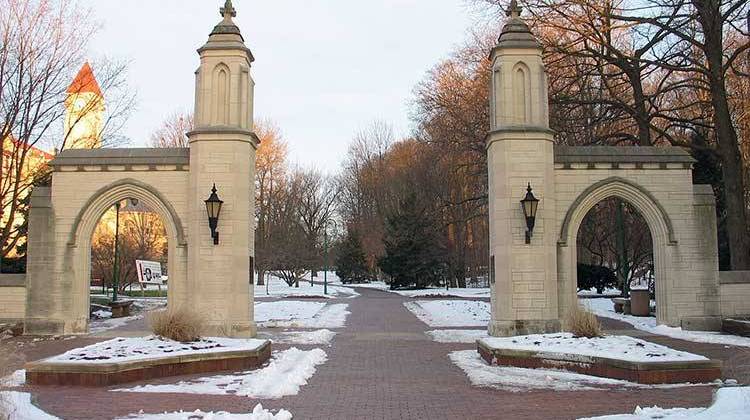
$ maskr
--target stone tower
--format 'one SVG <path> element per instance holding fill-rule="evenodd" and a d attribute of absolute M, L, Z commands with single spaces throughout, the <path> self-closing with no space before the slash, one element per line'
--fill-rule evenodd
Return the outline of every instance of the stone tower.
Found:
<path fill-rule="evenodd" d="M 104 119 L 105 105 L 104 98 L 89 63 L 85 63 L 67 90 L 67 96 L 65 102 L 66 113 L 64 123 L 65 149 L 92 149 L 101 147 L 101 136 L 104 126 Z"/>
<path fill-rule="evenodd" d="M 508 19 L 496 46 L 491 53 L 492 68 L 491 107 L 491 129 L 487 139 L 489 174 L 490 220 L 490 242 L 492 318 L 488 332 L 495 337 L 560 331 L 558 307 L 555 219 L 555 191 L 553 133 L 549 127 L 547 79 L 540 45 L 520 17 L 521 10 L 513 0 L 507 13 Z M 529 183 L 540 203 L 530 244 L 526 243 L 526 223 L 520 202 L 525 196 Z"/>
<path fill-rule="evenodd" d="M 258 140 L 253 131 L 253 113 L 254 83 L 250 71 L 254 59 L 233 19 L 237 15 L 231 0 L 227 0 L 220 12 L 223 19 L 212 31 L 206 44 L 198 50 L 201 63 L 196 73 L 195 118 L 195 130 L 189 133 L 190 145 L 189 213 L 188 234 L 190 238 L 188 250 L 188 286 L 193 297 L 187 304 L 206 317 L 212 334 L 239 337 L 255 337 L 256 328 L 253 318 L 252 258 L 254 254 L 254 194 L 255 156 Z M 220 241 L 216 246 L 211 235 L 204 201 L 209 197 L 215 183 L 220 199 L 224 201 L 219 220 Z"/>

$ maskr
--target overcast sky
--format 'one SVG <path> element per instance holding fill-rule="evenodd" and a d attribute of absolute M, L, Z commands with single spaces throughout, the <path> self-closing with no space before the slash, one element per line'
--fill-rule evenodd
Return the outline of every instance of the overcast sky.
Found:
<path fill-rule="evenodd" d="M 256 117 L 269 117 L 278 123 L 290 145 L 291 159 L 304 166 L 315 166 L 327 172 L 335 172 L 345 155 L 349 140 L 355 132 L 375 120 L 391 122 L 400 134 L 407 135 L 411 127 L 408 117 L 413 88 L 425 75 L 427 71 L 467 38 L 466 31 L 477 18 L 464 0 L 234 0 L 238 14 L 236 21 L 256 59 L 252 73 L 257 84 L 255 100 Z M 176 111 L 193 109 L 194 71 L 200 63 L 195 50 L 205 42 L 210 31 L 221 20 L 218 11 L 224 0 L 82 0 L 93 8 L 103 28 L 93 43 L 92 56 L 103 55 L 131 60 L 129 82 L 138 91 L 138 106 L 124 130 L 134 146 L 145 146 L 151 133 L 165 117 Z"/>

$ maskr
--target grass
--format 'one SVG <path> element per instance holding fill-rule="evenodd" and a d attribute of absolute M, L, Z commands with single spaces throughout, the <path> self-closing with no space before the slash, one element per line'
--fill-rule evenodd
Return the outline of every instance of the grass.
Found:
<path fill-rule="evenodd" d="M 595 315 L 586 308 L 579 304 L 572 307 L 568 314 L 565 321 L 567 329 L 577 337 L 593 338 L 602 337 L 604 336 L 602 329 L 601 324 Z"/>
<path fill-rule="evenodd" d="M 170 310 L 150 312 L 147 316 L 147 321 L 154 334 L 158 336 L 180 342 L 193 342 L 201 339 L 201 333 L 204 328 L 204 323 L 202 317 L 195 312 L 185 308 L 180 308 L 176 310 Z"/>

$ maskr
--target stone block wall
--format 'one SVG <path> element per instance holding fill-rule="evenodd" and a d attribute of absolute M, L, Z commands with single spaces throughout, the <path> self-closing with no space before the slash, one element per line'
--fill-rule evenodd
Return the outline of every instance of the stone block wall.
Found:
<path fill-rule="evenodd" d="M 25 275 L 21 274 L 0 274 L 0 322 L 15 322 L 24 320 L 26 310 L 26 298 Z"/>
<path fill-rule="evenodd" d="M 744 316 L 750 316 L 750 271 L 730 271 L 726 272 L 720 272 L 720 288 L 722 315 L 723 317 Z"/>

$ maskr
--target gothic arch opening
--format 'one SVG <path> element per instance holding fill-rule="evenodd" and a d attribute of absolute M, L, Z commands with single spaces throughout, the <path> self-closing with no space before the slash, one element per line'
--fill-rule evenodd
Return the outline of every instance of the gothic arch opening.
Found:
<path fill-rule="evenodd" d="M 513 74 L 513 119 L 515 124 L 527 124 L 530 120 L 530 72 L 528 67 L 524 63 L 520 62 L 513 67 L 512 76 Z"/>
<path fill-rule="evenodd" d="M 230 69 L 223 63 L 216 66 L 213 77 L 214 107 L 213 106 L 214 123 L 221 125 L 229 125 L 230 100 L 229 96 L 230 88 Z"/>
<path fill-rule="evenodd" d="M 121 269 L 117 271 L 123 284 L 137 280 L 134 263 L 136 258 L 154 258 L 165 261 L 163 267 L 169 278 L 168 306 L 172 307 L 186 302 L 186 244 L 181 222 L 169 203 L 152 187 L 133 180 L 124 180 L 104 188 L 94 194 L 81 210 L 74 224 L 68 245 L 65 266 L 66 276 L 72 281 L 74 291 L 69 310 L 76 321 L 75 332 L 84 332 L 88 330 L 91 313 L 91 293 L 101 293 L 101 283 L 92 288 L 92 280 L 110 270 L 109 279 L 102 278 L 110 287 L 113 275 L 114 243 L 115 204 L 120 204 L 120 228 L 119 243 Z M 157 247 L 147 252 L 144 247 Z"/>
<path fill-rule="evenodd" d="M 563 319 L 570 306 L 577 304 L 578 250 L 578 239 L 585 217 L 599 204 L 613 198 L 623 201 L 636 214 L 640 216 L 645 223 L 649 233 L 652 247 L 652 260 L 653 270 L 640 272 L 644 276 L 652 275 L 655 286 L 656 313 L 657 323 L 667 324 L 670 319 L 668 299 L 673 285 L 667 281 L 669 248 L 675 244 L 671 221 L 661 205 L 646 189 L 635 183 L 621 178 L 611 178 L 589 186 L 568 208 L 561 230 L 558 251 L 558 269 L 560 292 L 560 308 Z"/>

